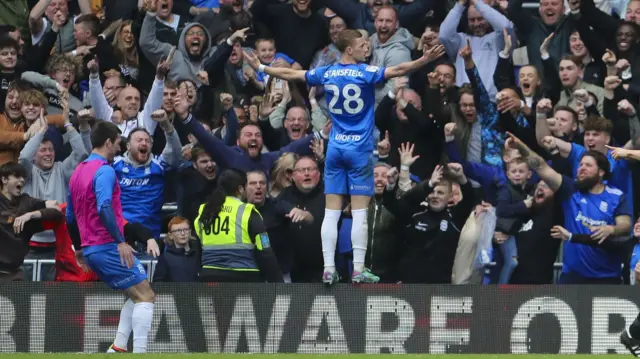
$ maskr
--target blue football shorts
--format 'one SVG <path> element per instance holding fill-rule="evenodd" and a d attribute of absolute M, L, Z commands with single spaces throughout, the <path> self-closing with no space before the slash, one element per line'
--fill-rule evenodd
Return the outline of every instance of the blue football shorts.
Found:
<path fill-rule="evenodd" d="M 341 149 L 334 146 L 329 146 L 326 154 L 324 180 L 325 182 L 325 194 L 353 195 L 362 196 L 374 196 L 373 154 L 373 151 L 358 151 Z"/>
<path fill-rule="evenodd" d="M 91 269 L 96 273 L 100 280 L 104 282 L 113 289 L 120 290 L 125 290 L 142 282 L 147 279 L 147 274 L 145 269 L 138 259 L 134 257 L 134 264 L 131 268 L 127 268 L 126 265 L 122 265 L 120 256 L 114 243 L 113 249 L 110 248 L 106 250 L 91 253 L 85 255 L 86 262 Z"/>

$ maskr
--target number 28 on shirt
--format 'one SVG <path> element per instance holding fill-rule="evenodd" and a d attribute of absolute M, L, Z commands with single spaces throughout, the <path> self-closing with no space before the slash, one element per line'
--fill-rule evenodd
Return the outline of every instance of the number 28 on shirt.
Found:
<path fill-rule="evenodd" d="M 330 138 L 332 145 L 348 149 L 368 150 L 374 147 L 373 138 L 375 99 L 375 85 L 384 81 L 384 68 L 375 67 L 364 64 L 335 64 L 328 66 L 320 67 L 306 72 L 306 80 L 309 86 L 323 85 L 326 93 L 328 106 L 332 123 Z"/>

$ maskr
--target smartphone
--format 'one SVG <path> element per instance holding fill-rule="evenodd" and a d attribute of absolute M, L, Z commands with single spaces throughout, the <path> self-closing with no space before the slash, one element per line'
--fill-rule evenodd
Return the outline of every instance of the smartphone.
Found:
<path fill-rule="evenodd" d="M 276 79 L 275 82 L 275 86 L 274 84 L 275 89 L 282 89 L 283 87 L 282 80 L 280 79 Z"/>

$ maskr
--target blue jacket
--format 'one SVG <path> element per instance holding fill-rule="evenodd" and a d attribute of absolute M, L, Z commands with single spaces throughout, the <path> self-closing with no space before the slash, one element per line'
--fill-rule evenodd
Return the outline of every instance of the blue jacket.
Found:
<path fill-rule="evenodd" d="M 319 131 L 291 143 L 278 150 L 260 154 L 257 158 L 253 158 L 246 152 L 238 146 L 229 146 L 206 130 L 195 118 L 191 113 L 187 118 L 183 120 L 183 123 L 191 132 L 195 136 L 199 143 L 221 170 L 226 169 L 234 169 L 245 172 L 253 170 L 262 170 L 269 179 L 270 172 L 276 160 L 283 154 L 289 152 L 296 153 L 300 155 L 311 155 L 312 152 L 310 147 L 314 138 L 322 140 Z"/>

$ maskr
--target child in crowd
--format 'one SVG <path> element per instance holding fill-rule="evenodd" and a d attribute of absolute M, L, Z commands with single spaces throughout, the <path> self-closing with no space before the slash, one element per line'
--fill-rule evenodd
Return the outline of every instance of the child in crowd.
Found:
<path fill-rule="evenodd" d="M 168 232 L 165 241 L 167 246 L 165 251 L 160 257 L 157 264 L 153 278 L 153 282 L 192 282 L 199 281 L 200 261 L 200 252 L 196 241 L 192 239 L 189 221 L 185 217 L 176 216 L 171 219 L 168 225 Z"/>
<path fill-rule="evenodd" d="M 498 190 L 496 211 L 497 213 L 496 232 L 499 232 L 509 237 L 499 245 L 504 261 L 497 284 L 508 284 L 510 279 L 511 275 L 517 266 L 517 249 L 514 235 L 519 231 L 523 223 L 521 217 L 528 214 L 533 202 L 533 187 L 528 184 L 531 174 L 528 164 L 521 158 L 515 158 L 506 164 L 507 183 L 503 184 Z"/>
<path fill-rule="evenodd" d="M 274 39 L 258 39 L 255 44 L 256 54 L 261 63 L 266 66 L 287 67 L 298 70 L 302 70 L 302 66 L 294 60 L 285 54 L 277 52 Z M 270 77 L 265 73 L 258 72 L 256 75 L 256 79 L 266 85 Z"/>

